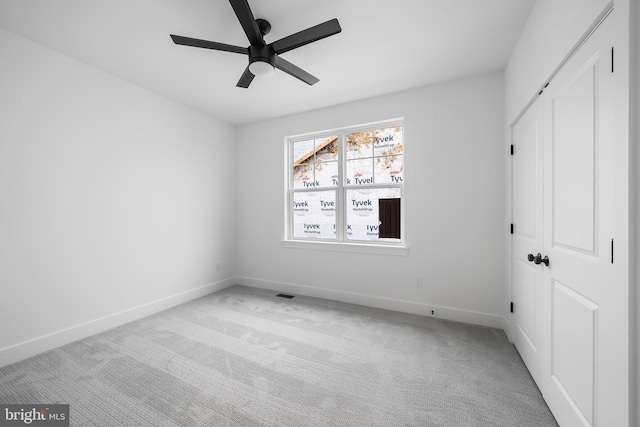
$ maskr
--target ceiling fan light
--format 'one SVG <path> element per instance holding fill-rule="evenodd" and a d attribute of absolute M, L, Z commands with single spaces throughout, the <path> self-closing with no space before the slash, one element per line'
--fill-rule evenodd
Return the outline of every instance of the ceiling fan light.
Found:
<path fill-rule="evenodd" d="M 249 66 L 249 71 L 253 74 L 258 77 L 268 77 L 273 75 L 275 71 L 274 66 L 267 62 L 258 60 L 253 62 Z"/>

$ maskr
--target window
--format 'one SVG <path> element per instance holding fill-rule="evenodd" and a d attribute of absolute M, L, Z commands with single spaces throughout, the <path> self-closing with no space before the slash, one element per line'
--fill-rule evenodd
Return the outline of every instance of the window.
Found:
<path fill-rule="evenodd" d="M 401 119 L 333 131 L 286 138 L 287 158 L 287 240 L 293 240 L 394 245 L 403 244 L 402 198 L 404 181 L 404 153 L 403 124 Z"/>

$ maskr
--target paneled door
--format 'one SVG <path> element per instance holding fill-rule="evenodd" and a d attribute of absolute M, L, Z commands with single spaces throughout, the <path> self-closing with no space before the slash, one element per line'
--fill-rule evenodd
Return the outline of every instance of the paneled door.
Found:
<path fill-rule="evenodd" d="M 614 212 L 615 173 L 614 152 L 616 145 L 614 124 L 615 94 L 612 51 L 613 29 L 612 15 L 608 16 L 558 73 L 545 92 L 544 181 L 544 256 L 548 256 L 548 266 L 542 264 L 548 296 L 543 306 L 549 333 L 544 367 L 545 379 L 542 390 L 546 400 L 561 426 L 628 426 L 628 285 L 621 279 L 614 257 L 614 220 L 621 212 Z"/>
<path fill-rule="evenodd" d="M 540 309 L 543 304 L 543 271 L 534 261 L 543 247 L 543 184 L 542 180 L 543 166 L 543 119 L 542 100 L 538 99 L 527 111 L 512 129 L 513 156 L 512 161 L 512 193 L 513 247 L 511 263 L 512 267 L 512 291 L 514 330 L 513 341 L 536 383 L 541 387 L 542 373 L 542 355 L 543 329 Z"/>

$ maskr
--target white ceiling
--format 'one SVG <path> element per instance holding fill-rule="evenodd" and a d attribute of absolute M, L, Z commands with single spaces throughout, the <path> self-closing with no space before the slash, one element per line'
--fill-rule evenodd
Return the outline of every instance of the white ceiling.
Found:
<path fill-rule="evenodd" d="M 535 0 L 249 0 L 255 17 L 267 19 L 272 25 L 272 30 L 265 38 L 267 43 L 333 18 L 338 18 L 342 28 L 341 33 L 286 53 L 282 57 L 318 77 L 321 81 L 312 87 L 278 70 L 271 78 L 255 78 L 248 90 L 235 87 L 248 61 L 245 55 L 173 45 L 169 33 L 242 46 L 249 44 L 228 0 L 0 0 L 0 27 L 152 91 L 233 124 L 243 124 L 450 80 L 504 69 L 508 59 Z"/>

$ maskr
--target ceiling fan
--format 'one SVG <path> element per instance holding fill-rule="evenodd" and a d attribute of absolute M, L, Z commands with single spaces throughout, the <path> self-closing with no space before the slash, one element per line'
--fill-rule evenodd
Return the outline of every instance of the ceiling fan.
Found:
<path fill-rule="evenodd" d="M 175 44 L 223 51 L 248 55 L 249 63 L 236 86 L 244 88 L 248 88 L 255 76 L 271 76 L 277 68 L 297 78 L 310 85 L 317 83 L 319 79 L 279 56 L 281 54 L 305 45 L 341 32 L 341 28 L 337 19 L 333 19 L 288 36 L 267 45 L 264 40 L 264 36 L 268 34 L 272 25 L 264 19 L 255 19 L 247 0 L 230 0 L 231 5 L 250 43 L 248 48 L 170 34 Z"/>

